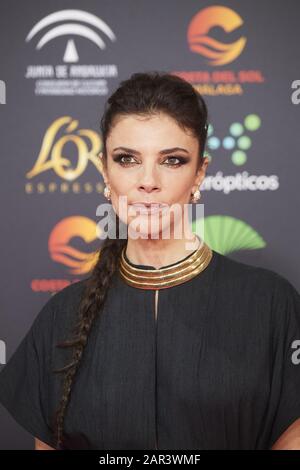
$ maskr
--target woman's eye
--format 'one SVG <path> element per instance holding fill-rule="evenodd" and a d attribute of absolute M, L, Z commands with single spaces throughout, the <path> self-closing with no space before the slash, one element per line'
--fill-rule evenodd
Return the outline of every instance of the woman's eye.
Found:
<path fill-rule="evenodd" d="M 114 158 L 114 162 L 115 161 L 119 163 L 123 166 L 129 165 L 134 162 L 129 160 L 134 158 L 130 155 L 126 154 L 119 154 Z"/>
<path fill-rule="evenodd" d="M 182 164 L 183 162 L 183 160 L 182 159 L 178 157 L 172 156 L 173 157 L 169 157 L 165 160 L 167 161 L 169 160 L 174 161 L 172 162 L 174 163 L 167 163 L 168 166 L 172 166 L 176 167 Z M 177 160 L 177 162 L 174 162 L 175 161 L 173 160 Z"/>

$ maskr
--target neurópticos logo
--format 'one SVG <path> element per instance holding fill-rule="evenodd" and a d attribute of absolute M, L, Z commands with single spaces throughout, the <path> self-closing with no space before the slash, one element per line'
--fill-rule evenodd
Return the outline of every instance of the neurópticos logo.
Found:
<path fill-rule="evenodd" d="M 95 185 L 89 182 L 80 183 L 76 180 L 87 171 L 88 165 L 93 166 L 97 171 L 97 175 L 101 174 L 102 166 L 100 158 L 98 157 L 101 147 L 100 135 L 94 130 L 79 127 L 79 121 L 69 116 L 62 116 L 51 123 L 42 140 L 40 150 L 34 165 L 27 173 L 26 178 L 32 181 L 26 183 L 24 191 L 28 194 L 58 193 L 56 192 L 67 193 L 72 192 L 75 194 L 96 192 L 101 194 L 103 190 L 103 184 L 97 181 Z M 48 172 L 51 177 L 56 176 L 55 180 L 40 176 Z M 57 178 L 61 179 L 62 183 L 58 182 Z M 39 177 L 39 181 L 35 180 Z"/>
<path fill-rule="evenodd" d="M 241 121 L 234 121 L 229 124 L 227 133 L 219 136 L 216 127 L 210 123 L 208 128 L 207 147 L 205 154 L 209 159 L 211 166 L 216 162 L 220 169 L 220 162 L 227 164 L 228 155 L 234 165 L 242 168 L 247 164 L 248 160 L 251 155 L 255 133 L 259 131 L 262 125 L 262 120 L 258 114 L 254 113 L 249 113 Z M 247 170 L 243 168 L 243 171 L 235 174 L 224 175 L 222 170 L 218 170 L 216 174 L 207 175 L 204 180 L 201 186 L 201 190 L 210 190 L 222 192 L 229 195 L 232 191 L 256 191 L 277 190 L 279 187 L 279 176 L 275 174 L 268 175 L 262 174 L 257 175 L 253 174 L 249 174 Z"/>
<path fill-rule="evenodd" d="M 257 85 L 265 83 L 265 79 L 262 71 L 256 68 L 252 63 L 242 69 L 228 69 L 223 67 L 238 60 L 241 55 L 246 51 L 246 44 L 252 40 L 252 36 L 247 37 L 243 34 L 244 24 L 244 20 L 238 12 L 226 6 L 218 5 L 214 5 L 202 9 L 195 14 L 191 19 L 187 29 L 187 44 L 194 60 L 195 65 L 195 69 L 189 70 L 175 70 L 172 73 L 181 77 L 192 84 L 196 90 L 204 96 L 240 96 L 253 89 L 253 85 Z M 203 70 L 202 66 L 204 61 L 208 68 Z M 253 36 L 255 33 L 255 28 L 251 29 Z M 201 70 L 197 69 L 200 62 Z"/>
<path fill-rule="evenodd" d="M 210 248 L 221 254 L 225 255 L 242 250 L 255 250 L 264 248 L 266 243 L 262 236 L 252 227 L 244 221 L 227 215 L 212 215 L 203 218 L 203 238 Z M 201 225 L 200 221 L 197 219 L 192 222 L 192 229 L 194 233 L 199 234 L 198 229 Z"/>
<path fill-rule="evenodd" d="M 0 80 L 0 104 L 6 104 L 6 85 L 4 81 L 2 80 Z"/>
<path fill-rule="evenodd" d="M 35 79 L 35 95 L 81 95 L 85 96 L 100 95 L 106 95 L 109 91 L 105 80 L 111 77 L 115 78 L 118 74 L 116 64 L 97 64 L 81 65 L 77 46 L 74 37 L 80 38 L 80 41 L 87 40 L 103 53 L 107 47 L 106 42 L 110 40 L 111 44 L 116 41 L 116 36 L 108 24 L 101 18 L 87 11 L 76 9 L 67 9 L 54 12 L 46 16 L 36 23 L 29 32 L 26 38 L 27 43 L 36 41 L 35 49 L 39 52 L 52 41 L 57 41 L 61 37 L 67 37 L 67 41 L 62 59 L 64 64 L 46 65 L 36 64 L 27 66 L 26 79 Z M 90 49 L 85 49 L 91 55 Z"/>
<path fill-rule="evenodd" d="M 209 65 L 217 66 L 229 63 L 236 59 L 240 55 L 244 48 L 246 43 L 246 37 L 242 36 L 237 40 L 231 43 L 226 43 L 219 41 L 208 35 L 212 28 L 219 27 L 223 29 L 226 33 L 230 33 L 238 28 L 243 24 L 243 20 L 238 13 L 228 7 L 220 6 L 212 6 L 203 9 L 195 15 L 189 25 L 187 35 L 189 44 L 191 51 L 201 55 L 206 58 Z"/>

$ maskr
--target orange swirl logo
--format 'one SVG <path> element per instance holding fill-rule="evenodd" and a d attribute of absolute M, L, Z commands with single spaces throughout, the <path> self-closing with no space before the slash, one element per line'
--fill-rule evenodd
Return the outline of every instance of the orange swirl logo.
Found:
<path fill-rule="evenodd" d="M 240 55 L 244 48 L 246 43 L 246 37 L 241 37 L 234 42 L 227 44 L 221 42 L 213 38 L 208 35 L 209 31 L 214 27 L 221 27 L 228 34 L 243 24 L 243 20 L 236 12 L 229 8 L 222 6 L 212 6 L 204 9 L 194 16 L 189 26 L 187 36 L 190 49 L 195 52 L 200 54 L 208 59 L 208 63 L 215 66 L 219 65 L 223 65 L 233 61 Z"/>
<path fill-rule="evenodd" d="M 101 146 L 99 135 L 95 131 L 88 129 L 81 129 L 77 130 L 77 134 L 72 134 L 77 128 L 79 123 L 78 120 L 74 120 L 69 116 L 63 116 L 53 122 L 47 131 L 44 137 L 39 155 L 33 168 L 26 174 L 27 178 L 31 178 L 42 172 L 53 169 L 60 178 L 69 181 L 73 181 L 81 175 L 85 170 L 89 161 L 93 162 L 100 174 L 102 169 L 100 159 L 96 158 Z M 77 149 L 77 160 L 75 168 L 71 168 L 72 164 L 70 159 L 63 155 L 64 146 L 68 143 L 72 143 Z M 57 135 L 64 125 L 66 127 L 65 132 L 67 134 L 57 138 Z M 89 146 L 84 139 L 89 140 Z"/>
<path fill-rule="evenodd" d="M 83 239 L 85 243 L 91 243 L 98 238 L 98 228 L 96 223 L 92 220 L 86 217 L 80 216 L 71 216 L 60 221 L 54 228 L 50 234 L 48 242 L 48 247 L 51 259 L 56 262 L 60 263 L 69 268 L 69 272 L 76 275 L 85 274 L 91 270 L 97 258 L 98 252 L 87 253 L 79 250 L 71 246 L 70 241 L 75 237 L 79 237 Z"/>

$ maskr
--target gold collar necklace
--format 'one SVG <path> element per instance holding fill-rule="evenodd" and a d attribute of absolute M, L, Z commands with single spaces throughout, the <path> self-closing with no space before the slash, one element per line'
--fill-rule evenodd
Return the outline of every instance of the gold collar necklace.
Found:
<path fill-rule="evenodd" d="M 156 269 L 146 269 L 139 267 L 135 267 L 126 260 L 124 254 L 125 254 L 126 246 L 122 249 L 120 261 L 119 270 L 121 276 L 127 284 L 137 288 L 149 290 L 158 290 L 171 287 L 185 282 L 194 277 L 205 269 L 212 259 L 213 253 L 209 246 L 205 242 L 201 242 L 199 247 L 190 255 L 186 258 L 170 266 Z"/>

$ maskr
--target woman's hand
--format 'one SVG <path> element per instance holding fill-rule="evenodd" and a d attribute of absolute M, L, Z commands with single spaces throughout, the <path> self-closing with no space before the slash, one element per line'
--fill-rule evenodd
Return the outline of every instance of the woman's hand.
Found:
<path fill-rule="evenodd" d="M 290 426 L 284 432 L 277 440 L 273 446 L 272 446 L 271 450 L 300 450 L 300 418 L 299 418 Z"/>
<path fill-rule="evenodd" d="M 40 440 L 36 438 L 35 439 L 35 450 L 55 450 L 55 449 L 49 446 Z"/>

